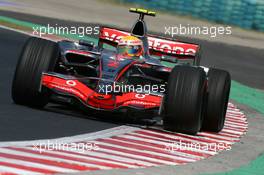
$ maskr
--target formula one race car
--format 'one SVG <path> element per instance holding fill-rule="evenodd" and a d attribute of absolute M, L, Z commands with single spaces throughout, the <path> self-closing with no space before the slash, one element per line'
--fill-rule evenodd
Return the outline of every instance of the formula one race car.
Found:
<path fill-rule="evenodd" d="M 101 27 L 98 44 L 84 40 L 77 42 L 63 40 L 58 42 L 33 37 L 29 38 L 24 47 L 19 59 L 13 81 L 12 96 L 14 103 L 38 108 L 43 107 L 52 99 L 58 102 L 77 103 L 82 107 L 87 107 L 95 110 L 124 112 L 133 110 L 137 111 L 154 112 L 161 117 L 164 129 L 171 131 L 194 134 L 201 130 L 219 132 L 223 128 L 225 119 L 231 83 L 230 75 L 227 71 L 199 66 L 200 58 L 200 45 L 182 42 L 147 34 L 147 30 L 144 16 L 155 16 L 155 12 L 139 9 L 131 8 L 130 12 L 140 14 L 130 32 L 107 27 Z"/>

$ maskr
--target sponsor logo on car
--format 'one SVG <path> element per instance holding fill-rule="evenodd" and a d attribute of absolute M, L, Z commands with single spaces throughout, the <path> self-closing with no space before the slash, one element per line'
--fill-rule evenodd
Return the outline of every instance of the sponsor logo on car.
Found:
<path fill-rule="evenodd" d="M 67 79 L 66 84 L 73 87 L 76 86 L 76 82 L 73 80 L 68 80 Z"/>
<path fill-rule="evenodd" d="M 126 105 L 135 105 L 150 106 L 158 106 L 156 103 L 148 102 L 133 100 L 132 101 L 128 101 L 123 104 Z"/>
<path fill-rule="evenodd" d="M 76 90 L 71 88 L 61 86 L 54 84 L 50 84 L 50 87 L 53 88 L 62 90 L 75 95 L 83 99 L 85 99 L 85 96 L 83 94 Z"/>
<path fill-rule="evenodd" d="M 183 43 L 175 41 L 164 39 L 157 38 L 150 36 L 149 35 L 148 40 L 149 48 L 154 50 L 163 52 L 168 53 L 175 54 L 194 55 L 195 55 L 196 52 L 198 48 L 198 45 L 193 44 Z M 119 41 L 122 37 L 130 35 L 128 32 L 121 31 L 114 29 L 107 28 L 103 28 L 101 31 L 101 33 L 100 38 L 111 41 L 115 42 L 119 42 Z"/>

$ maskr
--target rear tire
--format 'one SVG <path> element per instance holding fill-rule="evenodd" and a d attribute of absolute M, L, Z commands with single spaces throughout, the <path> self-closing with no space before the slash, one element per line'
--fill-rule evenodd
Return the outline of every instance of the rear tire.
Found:
<path fill-rule="evenodd" d="M 31 37 L 26 42 L 24 46 L 18 61 L 15 73 L 13 80 L 12 89 L 12 95 L 13 101 L 17 104 L 25 105 L 33 107 L 44 107 L 48 103 L 49 93 L 46 91 L 39 92 L 41 81 L 42 72 L 53 71 L 55 68 L 58 56 L 59 56 L 59 48 L 57 43 L 39 38 Z"/>
<path fill-rule="evenodd" d="M 222 130 L 224 126 L 226 112 L 228 104 L 230 89 L 231 83 L 231 79 L 230 75 L 227 71 L 216 69 L 210 69 L 208 73 L 208 88 L 207 101 L 207 105 L 205 111 L 204 121 L 203 123 L 202 130 L 214 132 L 218 132 Z"/>
<path fill-rule="evenodd" d="M 185 133 L 188 134 L 196 134 L 201 129 L 203 117 L 202 112 L 202 108 L 203 104 L 206 85 L 206 75 L 203 69 L 199 68 L 192 67 L 186 66 L 175 66 L 172 71 L 169 77 L 167 89 L 166 94 L 164 100 L 164 118 L 163 120 L 164 124 L 164 128 L 167 130 Z"/>

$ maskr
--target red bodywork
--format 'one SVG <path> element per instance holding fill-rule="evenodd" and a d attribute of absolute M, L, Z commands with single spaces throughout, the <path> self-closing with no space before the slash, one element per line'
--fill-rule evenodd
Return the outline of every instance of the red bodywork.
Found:
<path fill-rule="evenodd" d="M 106 95 L 100 94 L 91 89 L 76 79 L 65 79 L 60 77 L 56 77 L 56 75 L 43 74 L 42 79 L 42 85 L 50 89 L 54 89 L 63 93 L 66 93 L 78 98 L 80 100 L 85 104 L 93 108 L 105 110 L 112 110 L 117 109 L 121 107 L 129 107 L 140 108 L 145 109 L 156 108 L 160 107 L 162 97 L 158 96 L 141 94 L 138 94 L 134 92 L 127 93 L 120 95 Z"/>
<path fill-rule="evenodd" d="M 95 91 L 84 84 L 76 78 L 67 75 L 62 76 L 54 74 L 43 73 L 42 80 L 42 86 L 46 87 L 52 90 L 78 98 L 81 102 L 89 107 L 97 109 L 106 110 L 113 110 L 117 109 L 121 107 L 131 107 L 141 109 L 147 109 L 158 108 L 161 106 L 162 96 L 154 95 L 142 94 L 138 94 L 134 92 L 124 93 L 120 95 L 109 95 L 100 94 Z M 149 50 L 148 51 L 150 55 L 160 56 L 163 54 L 169 54 L 173 56 L 179 55 L 191 57 L 195 60 L 194 56 L 199 49 L 199 45 L 187 43 L 184 43 L 150 35 L 148 37 Z M 120 30 L 102 27 L 100 32 L 99 43 L 103 41 L 111 45 L 115 46 L 120 38 L 124 36 L 130 35 L 130 33 Z M 89 51 L 70 50 L 66 51 L 68 52 L 81 55 L 90 55 Z M 125 67 L 115 79 L 116 82 L 130 66 Z M 108 66 L 114 67 L 117 66 L 114 60 L 113 62 L 110 62 Z M 172 68 L 166 67 L 163 68 L 170 72 Z M 142 64 L 139 66 L 148 66 L 148 64 Z"/>
<path fill-rule="evenodd" d="M 182 55 L 195 56 L 199 49 L 199 45 L 195 44 L 189 43 L 180 42 L 166 38 L 164 38 L 152 35 L 148 35 L 148 42 L 150 55 L 155 55 L 159 56 L 163 54 L 180 55 Z M 102 27 L 100 33 L 100 39 L 110 42 L 108 43 L 115 46 L 122 37 L 132 35 L 128 32 L 122 31 L 121 30 L 104 27 Z"/>

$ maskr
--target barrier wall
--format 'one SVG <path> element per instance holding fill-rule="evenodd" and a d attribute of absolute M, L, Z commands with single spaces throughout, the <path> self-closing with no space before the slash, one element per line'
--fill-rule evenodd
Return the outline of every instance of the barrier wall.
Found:
<path fill-rule="evenodd" d="M 196 17 L 201 18 L 220 23 L 236 25 L 246 29 L 252 29 L 257 30 L 264 31 L 264 0 L 118 0 L 119 2 L 126 3 L 133 3 L 140 4 L 142 7 L 147 8 L 160 10 L 167 11 L 182 15 L 190 15 Z"/>

